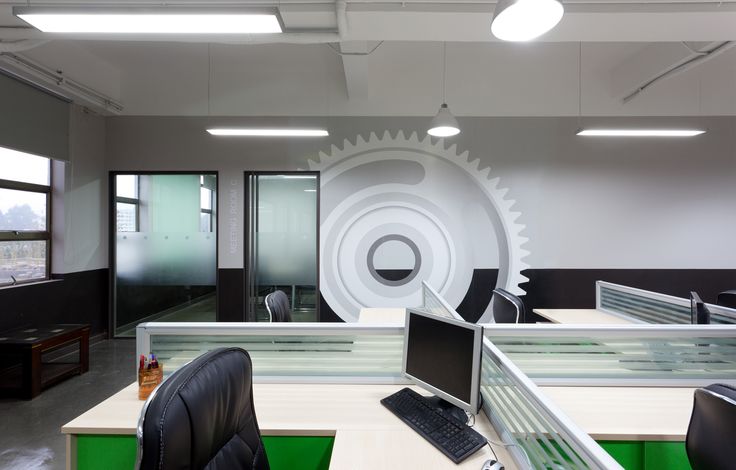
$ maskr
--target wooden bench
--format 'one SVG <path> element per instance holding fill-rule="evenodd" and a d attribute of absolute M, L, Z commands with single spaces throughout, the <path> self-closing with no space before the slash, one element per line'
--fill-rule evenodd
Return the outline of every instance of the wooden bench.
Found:
<path fill-rule="evenodd" d="M 69 324 L 30 326 L 0 332 L 0 354 L 9 366 L 0 373 L 0 390 L 4 393 L 31 399 L 40 394 L 42 390 L 71 376 L 84 373 L 89 370 L 89 325 Z M 79 361 L 74 363 L 62 362 L 44 362 L 41 355 L 75 343 L 79 342 Z"/>

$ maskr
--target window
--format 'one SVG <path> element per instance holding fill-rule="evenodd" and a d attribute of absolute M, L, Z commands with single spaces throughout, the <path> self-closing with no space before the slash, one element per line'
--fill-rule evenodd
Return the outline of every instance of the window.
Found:
<path fill-rule="evenodd" d="M 50 277 L 50 260 L 51 166 L 51 159 L 0 147 L 0 286 L 47 279 Z"/>
<path fill-rule="evenodd" d="M 205 176 L 200 174 L 200 232 L 213 232 L 213 208 L 214 190 L 205 187 Z"/>
<path fill-rule="evenodd" d="M 139 194 L 139 179 L 138 175 L 116 175 L 116 210 L 117 232 L 135 232 L 139 231 L 139 209 L 140 205 Z"/>

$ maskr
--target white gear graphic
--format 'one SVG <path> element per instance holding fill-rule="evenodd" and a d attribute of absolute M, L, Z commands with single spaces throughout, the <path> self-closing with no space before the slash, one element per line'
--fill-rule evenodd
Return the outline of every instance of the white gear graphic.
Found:
<path fill-rule="evenodd" d="M 491 167 L 480 168 L 480 159 L 471 160 L 468 150 L 458 154 L 455 143 L 446 148 L 443 139 L 420 138 L 413 132 L 407 139 L 401 130 L 394 136 L 386 130 L 381 138 L 372 132 L 367 141 L 358 134 L 354 144 L 346 138 L 341 149 L 333 144 L 329 154 L 320 151 L 318 161 L 308 160 L 309 170 L 320 171 L 321 202 L 320 227 L 320 290 L 331 308 L 346 321 L 355 321 L 361 307 L 413 306 L 421 303 L 421 279 L 427 279 L 434 288 L 457 306 L 470 285 L 474 260 L 463 242 L 468 235 L 464 232 L 465 226 L 458 227 L 457 216 L 444 209 L 438 189 L 472 201 L 482 200 L 482 214 L 488 214 L 498 245 L 499 272 L 497 286 L 519 295 L 525 294 L 520 284 L 529 281 L 521 272 L 530 266 L 523 260 L 530 253 L 523 246 L 529 240 L 521 234 L 526 226 L 518 222 L 521 213 L 511 210 L 516 201 L 507 198 L 508 188 L 499 188 L 499 177 L 491 177 Z M 417 261 L 420 277 L 403 286 L 382 286 L 369 275 L 364 261 L 370 242 L 374 253 L 376 240 L 398 237 L 412 240 L 414 252 L 421 255 Z M 478 321 L 490 321 L 489 306 Z"/>

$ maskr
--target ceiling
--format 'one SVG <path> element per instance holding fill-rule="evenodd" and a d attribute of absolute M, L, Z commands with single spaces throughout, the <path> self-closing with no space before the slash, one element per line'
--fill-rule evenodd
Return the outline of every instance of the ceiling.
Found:
<path fill-rule="evenodd" d="M 404 2 L 305 0 L 261 1 L 258 5 L 278 3 L 288 33 L 281 35 L 234 37 L 217 36 L 141 37 L 62 36 L 42 34 L 12 16 L 12 6 L 29 3 L 0 1 L 0 67 L 35 80 L 103 113 L 133 115 L 294 115 L 433 115 L 442 99 L 442 42 L 447 41 L 447 65 L 446 100 L 455 114 L 462 116 L 690 115 L 736 115 L 736 50 L 729 41 L 736 36 L 736 2 L 566 1 L 564 18 L 554 30 L 533 43 L 505 43 L 494 40 L 489 29 L 494 3 L 470 0 L 458 2 L 429 0 Z M 199 2 L 177 2 L 177 4 L 228 6 L 254 5 L 246 1 Z M 116 0 L 114 5 L 151 3 Z M 628 101 L 622 100 L 643 86 L 644 90 Z M 120 103 L 122 110 L 104 105 L 104 101 Z M 58 0 L 43 3 L 56 5 L 70 2 Z M 93 92 L 95 100 L 85 96 L 84 89 Z"/>

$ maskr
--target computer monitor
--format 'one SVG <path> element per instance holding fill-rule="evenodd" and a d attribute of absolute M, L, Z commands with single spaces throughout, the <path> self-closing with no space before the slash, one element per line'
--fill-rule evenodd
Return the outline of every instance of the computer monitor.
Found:
<path fill-rule="evenodd" d="M 480 405 L 479 390 L 483 328 L 478 325 L 407 308 L 403 363 L 402 370 L 405 376 L 413 380 L 416 384 L 433 393 L 441 400 L 472 413 L 477 413 Z"/>
<path fill-rule="evenodd" d="M 694 292 L 690 292 L 691 310 L 691 324 L 710 324 L 710 312 L 705 305 L 705 304 L 696 292 L 692 291 Z"/>

